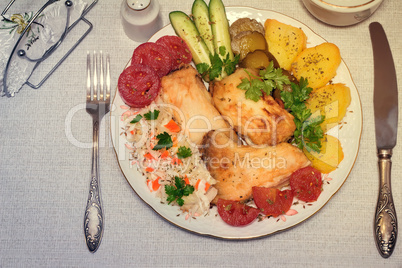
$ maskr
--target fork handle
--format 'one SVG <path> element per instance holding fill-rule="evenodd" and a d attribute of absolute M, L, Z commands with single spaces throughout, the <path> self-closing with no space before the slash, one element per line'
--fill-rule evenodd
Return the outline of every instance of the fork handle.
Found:
<path fill-rule="evenodd" d="M 92 165 L 90 186 L 86 209 L 85 208 L 84 224 L 84 228 L 86 243 L 89 250 L 93 253 L 97 250 L 100 244 L 102 238 L 103 232 L 103 222 L 104 218 L 102 209 L 100 192 L 99 177 L 99 120 L 95 119 L 93 121 L 93 136 Z"/>

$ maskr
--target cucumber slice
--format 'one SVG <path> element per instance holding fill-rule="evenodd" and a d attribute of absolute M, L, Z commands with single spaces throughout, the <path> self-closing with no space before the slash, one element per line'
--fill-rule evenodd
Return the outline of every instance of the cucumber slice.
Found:
<path fill-rule="evenodd" d="M 226 58 L 227 53 L 229 53 L 229 59 L 233 61 L 234 57 L 231 47 L 231 40 L 229 30 L 229 24 L 226 16 L 226 12 L 222 0 L 210 0 L 209 6 L 209 10 L 211 26 L 212 31 L 214 39 L 214 44 L 216 53 L 220 55 L 222 59 Z M 225 47 L 226 55 L 222 56 L 220 52 L 221 47 Z"/>
<path fill-rule="evenodd" d="M 184 13 L 180 11 L 172 11 L 169 15 L 170 22 L 176 33 L 179 36 L 185 41 L 188 46 L 190 50 L 195 64 L 205 63 L 211 66 L 209 55 L 210 53 L 208 48 L 205 43 L 200 36 L 200 34 L 192 20 Z"/>
<path fill-rule="evenodd" d="M 193 20 L 200 34 L 208 48 L 212 55 L 215 51 L 213 36 L 210 23 L 209 12 L 207 4 L 202 0 L 195 0 L 193 4 L 192 9 Z"/>

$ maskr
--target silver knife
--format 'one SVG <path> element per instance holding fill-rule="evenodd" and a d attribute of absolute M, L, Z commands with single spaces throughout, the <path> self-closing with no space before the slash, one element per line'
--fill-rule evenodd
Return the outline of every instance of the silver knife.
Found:
<path fill-rule="evenodd" d="M 373 22 L 369 26 L 373 50 L 374 64 L 374 104 L 375 126 L 376 140 L 380 181 L 379 186 L 379 194 L 376 209 L 374 223 L 374 234 L 377 247 L 381 256 L 387 258 L 391 255 L 395 247 L 398 232 L 397 219 L 391 188 L 391 163 L 392 149 L 395 147 L 397 139 L 398 113 L 398 93 L 396 73 L 392 55 L 385 32 L 381 24 L 377 22 Z"/>

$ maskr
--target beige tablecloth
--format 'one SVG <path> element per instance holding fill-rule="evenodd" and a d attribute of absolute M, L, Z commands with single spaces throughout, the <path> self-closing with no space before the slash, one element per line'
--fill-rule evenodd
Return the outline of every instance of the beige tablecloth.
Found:
<path fill-rule="evenodd" d="M 399 240 L 392 256 L 385 260 L 378 254 L 373 237 L 373 219 L 378 191 L 378 178 L 373 115 L 373 58 L 368 26 L 372 21 L 380 21 L 387 33 L 393 54 L 399 80 L 402 84 L 402 8 L 399 0 L 385 0 L 375 14 L 358 25 L 347 27 L 332 27 L 318 21 L 308 13 L 300 0 L 257 0 L 245 2 L 240 0 L 224 1 L 227 6 L 243 5 L 280 12 L 294 18 L 307 25 L 328 41 L 338 44 L 343 59 L 349 68 L 361 97 L 363 116 L 363 130 L 360 149 L 355 166 L 343 186 L 323 209 L 307 220 L 291 229 L 265 238 L 243 241 L 229 241 L 196 235 L 173 226 L 158 215 L 136 195 L 121 173 L 109 136 L 109 116 L 101 123 L 100 165 L 102 194 L 105 216 L 105 229 L 101 246 L 94 255 L 89 252 L 84 241 L 83 228 L 83 216 L 89 185 L 92 130 L 91 119 L 85 111 L 85 58 L 88 50 L 103 50 L 111 55 L 112 87 L 114 96 L 118 77 L 138 44 L 127 38 L 122 28 L 119 15 L 121 0 L 100 0 L 86 17 L 93 23 L 94 29 L 40 89 L 35 90 L 26 86 L 13 98 L 0 97 L 0 267 L 184 267 L 384 267 L 402 267 L 402 247 Z M 402 215 L 402 181 L 399 177 L 402 172 L 402 148 L 398 144 L 394 151 L 392 172 L 393 176 L 392 186 L 397 214 Z M 192 0 L 159 0 L 164 24 L 168 24 L 168 12 L 175 10 L 190 12 Z M 32 1 L 22 0 L 15 5 L 29 9 Z M 7 1 L 0 3 L 1 10 Z"/>

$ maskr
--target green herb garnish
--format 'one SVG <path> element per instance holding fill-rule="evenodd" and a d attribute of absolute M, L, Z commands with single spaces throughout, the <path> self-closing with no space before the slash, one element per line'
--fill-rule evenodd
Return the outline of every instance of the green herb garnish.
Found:
<path fill-rule="evenodd" d="M 221 76 L 223 72 L 228 75 L 232 74 L 235 70 L 241 56 L 237 55 L 231 60 L 228 53 L 226 53 L 226 48 L 222 45 L 219 49 L 219 53 L 210 54 L 209 57 L 210 57 L 211 65 L 209 65 L 206 63 L 201 63 L 196 65 L 197 70 L 201 75 L 204 80 L 208 77 L 210 82 L 217 78 Z"/>
<path fill-rule="evenodd" d="M 299 82 L 299 85 L 291 82 L 292 91 L 281 91 L 281 97 L 284 102 L 285 108 L 290 110 L 290 113 L 294 116 L 294 120 L 296 127 L 294 134 L 294 143 L 302 150 L 304 146 L 308 151 L 313 150 L 320 153 L 321 144 L 320 139 L 323 138 L 323 131 L 320 125 L 324 120 L 324 116 L 322 115 L 312 118 L 310 118 L 312 114 L 310 109 L 307 109 L 305 102 L 309 97 L 312 88 L 308 87 L 308 80 L 302 77 Z"/>
<path fill-rule="evenodd" d="M 281 90 L 283 89 L 283 85 L 289 85 L 290 81 L 288 77 L 282 73 L 282 69 L 278 68 L 274 68 L 272 60 L 269 65 L 264 70 L 260 70 L 259 76 L 252 75 L 246 70 L 245 70 L 248 74 L 250 78 L 244 78 L 240 84 L 236 87 L 246 91 L 245 95 L 247 99 L 250 99 L 256 102 L 261 99 L 264 91 L 268 95 L 270 95 L 273 89 L 277 88 Z"/>
<path fill-rule="evenodd" d="M 143 116 L 139 114 L 131 121 L 129 122 L 132 124 L 134 124 L 138 122 L 142 119 Z"/>
<path fill-rule="evenodd" d="M 191 156 L 192 154 L 192 153 L 191 149 L 185 146 L 180 146 L 178 149 L 177 156 L 179 159 L 183 159 Z"/>
<path fill-rule="evenodd" d="M 154 146 L 153 150 L 159 150 L 164 148 L 168 149 L 172 147 L 173 146 L 173 142 L 171 136 L 166 132 L 164 132 L 156 136 L 158 140 L 158 143 Z"/>
<path fill-rule="evenodd" d="M 289 85 L 290 81 L 287 75 L 283 74 L 282 69 L 280 68 L 274 68 L 273 61 L 271 61 L 267 68 L 260 71 L 259 73 L 261 77 L 264 81 L 265 87 L 265 91 L 267 94 L 271 94 L 272 90 L 276 88 L 280 90 L 283 90 L 283 85 Z"/>
<path fill-rule="evenodd" d="M 155 120 L 157 119 L 160 112 L 159 110 L 154 110 L 153 112 L 151 111 L 147 112 L 149 113 L 144 114 L 145 119 L 150 120 Z"/>
<path fill-rule="evenodd" d="M 184 196 L 188 196 L 192 193 L 194 192 L 194 187 L 191 185 L 187 185 L 183 179 L 179 177 L 175 176 L 175 184 L 173 185 L 165 185 L 165 193 L 168 195 L 167 200 L 169 205 L 171 202 L 176 201 L 179 206 L 181 206 L 184 204 L 184 200 L 181 198 Z"/>

